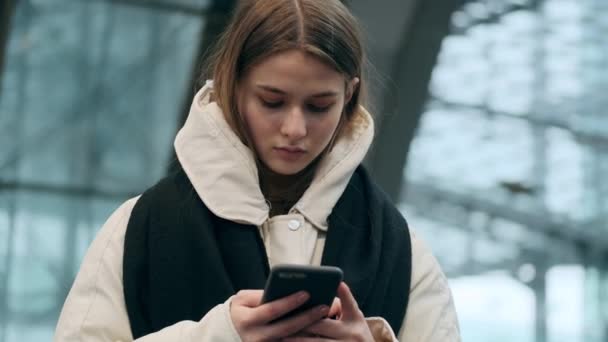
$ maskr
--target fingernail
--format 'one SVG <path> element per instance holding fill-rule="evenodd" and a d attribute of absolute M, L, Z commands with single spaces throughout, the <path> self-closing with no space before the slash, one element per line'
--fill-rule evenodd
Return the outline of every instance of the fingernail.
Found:
<path fill-rule="evenodd" d="M 302 293 L 298 294 L 297 299 L 299 302 L 303 302 L 307 300 L 308 298 L 308 293 L 304 292 L 300 292 Z"/>
<path fill-rule="evenodd" d="M 329 307 L 327 306 L 321 306 L 319 309 L 319 313 L 324 315 L 328 313 L 329 309 Z"/>

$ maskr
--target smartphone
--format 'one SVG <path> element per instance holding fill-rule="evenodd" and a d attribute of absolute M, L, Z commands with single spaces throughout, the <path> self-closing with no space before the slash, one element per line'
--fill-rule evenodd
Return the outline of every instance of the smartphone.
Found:
<path fill-rule="evenodd" d="M 278 319 L 287 318 L 314 307 L 321 305 L 331 306 L 336 295 L 337 289 L 343 278 L 343 272 L 339 267 L 326 266 L 292 265 L 284 264 L 273 267 L 267 280 L 263 294 L 262 303 L 267 303 L 284 297 L 300 291 L 306 291 L 310 296 L 308 300 L 304 304 Z"/>

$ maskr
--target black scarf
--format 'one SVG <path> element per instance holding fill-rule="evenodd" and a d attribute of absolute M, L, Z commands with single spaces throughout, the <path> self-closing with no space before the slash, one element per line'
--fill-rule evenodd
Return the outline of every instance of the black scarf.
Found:
<path fill-rule="evenodd" d="M 197 195 L 183 170 L 178 170 L 141 195 L 132 212 L 125 237 L 123 268 L 124 295 L 132 332 L 135 339 L 162 329 L 183 320 L 199 321 L 208 311 L 242 289 L 263 289 L 269 270 L 267 255 L 257 227 L 240 224 L 220 218 L 211 213 Z M 365 316 L 380 316 L 386 319 L 396 334 L 400 329 L 408 303 L 411 274 L 411 244 L 406 221 L 383 193 L 372 181 L 363 168 L 359 166 L 328 219 L 329 226 L 321 264 L 341 267 L 344 272 L 344 277 Z"/>

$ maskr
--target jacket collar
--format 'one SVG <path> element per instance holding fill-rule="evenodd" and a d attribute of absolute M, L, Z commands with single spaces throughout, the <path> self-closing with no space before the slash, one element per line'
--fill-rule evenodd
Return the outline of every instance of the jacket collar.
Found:
<path fill-rule="evenodd" d="M 258 170 L 251 150 L 245 146 L 227 123 L 219 106 L 209 100 L 213 84 L 209 81 L 195 96 L 186 123 L 178 133 L 174 144 L 177 156 L 184 170 L 202 201 L 217 216 L 235 222 L 260 226 L 269 218 L 269 207 L 259 187 Z M 327 230 L 327 218 L 346 187 L 357 166 L 361 163 L 371 144 L 374 132 L 372 116 L 361 106 L 349 126 L 338 139 L 332 151 L 321 161 L 311 184 L 289 213 L 301 213 L 312 225 L 321 230 Z"/>

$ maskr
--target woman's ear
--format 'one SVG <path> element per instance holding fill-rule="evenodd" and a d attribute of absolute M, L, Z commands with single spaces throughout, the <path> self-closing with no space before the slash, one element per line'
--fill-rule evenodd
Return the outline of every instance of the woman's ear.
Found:
<path fill-rule="evenodd" d="M 354 77 L 353 79 L 348 82 L 346 89 L 345 104 L 349 103 L 358 86 L 359 86 L 360 80 L 358 77 Z"/>

